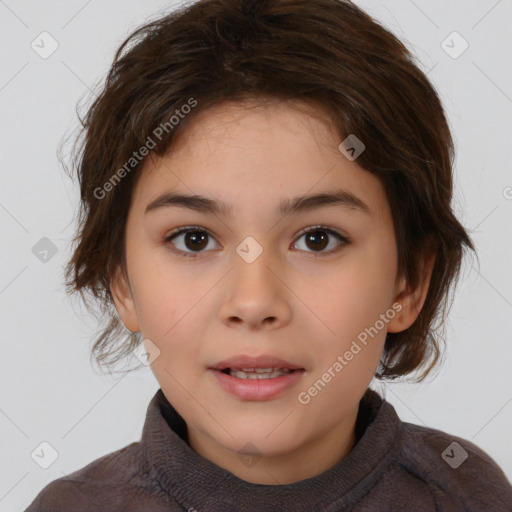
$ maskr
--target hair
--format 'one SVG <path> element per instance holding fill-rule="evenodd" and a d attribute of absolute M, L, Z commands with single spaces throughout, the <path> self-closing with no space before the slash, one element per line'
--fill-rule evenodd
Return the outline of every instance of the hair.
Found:
<path fill-rule="evenodd" d="M 435 250 L 436 257 L 425 302 L 415 322 L 402 332 L 388 333 L 376 378 L 392 379 L 425 369 L 416 380 L 421 382 L 440 360 L 443 337 L 437 333 L 445 322 L 449 295 L 458 278 L 464 247 L 476 252 L 469 236 L 449 206 L 452 200 L 454 144 L 439 96 L 402 41 L 349 0 L 200 0 L 146 23 L 127 37 L 118 49 L 100 92 L 83 119 L 77 110 L 81 128 L 72 148 L 71 165 L 79 180 L 81 201 L 74 251 L 66 267 L 66 292 L 78 292 L 89 310 L 98 303 L 105 328 L 97 334 L 91 352 L 98 364 L 108 366 L 130 355 L 141 341 L 139 333 L 128 332 L 118 317 L 110 290 L 111 279 L 119 270 L 126 276 L 125 228 L 133 190 L 145 161 L 142 148 L 159 139 L 151 151 L 160 156 L 173 149 L 177 137 L 198 112 L 230 102 L 278 100 L 299 102 L 325 112 L 342 140 L 353 133 L 367 146 L 356 162 L 381 180 L 390 204 L 397 243 L 398 272 L 414 290 L 423 278 L 423 265 L 428 251 Z"/>

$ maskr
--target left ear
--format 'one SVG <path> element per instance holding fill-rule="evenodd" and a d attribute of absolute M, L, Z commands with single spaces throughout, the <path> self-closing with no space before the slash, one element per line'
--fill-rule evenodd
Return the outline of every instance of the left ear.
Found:
<path fill-rule="evenodd" d="M 388 323 L 387 332 L 400 332 L 410 327 L 414 322 L 418 316 L 424 304 L 428 291 L 435 261 L 438 249 L 431 244 L 423 260 L 420 282 L 415 290 L 410 290 L 408 285 L 403 277 L 400 281 L 399 291 L 395 297 L 393 303 L 399 302 L 402 307 L 401 311 L 392 319 Z"/>

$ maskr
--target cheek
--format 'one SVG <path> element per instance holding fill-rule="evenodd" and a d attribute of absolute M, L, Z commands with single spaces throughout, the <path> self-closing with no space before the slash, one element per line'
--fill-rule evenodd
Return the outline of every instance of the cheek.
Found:
<path fill-rule="evenodd" d="M 143 328 L 143 334 L 147 337 L 163 341 L 176 329 L 175 324 L 191 309 L 197 304 L 204 293 L 204 285 L 197 275 L 193 274 L 192 266 L 178 265 L 173 258 L 164 247 L 153 247 L 145 240 L 137 248 L 135 243 L 131 248 L 130 273 L 136 301 L 136 306 Z"/>
<path fill-rule="evenodd" d="M 317 340 L 322 344 L 322 349 L 319 353 L 314 377 L 327 380 L 331 377 L 325 374 L 329 369 L 337 376 L 332 381 L 331 389 L 347 392 L 347 386 L 355 391 L 360 386 L 366 386 L 372 377 L 382 354 L 387 331 L 387 322 L 393 318 L 395 312 L 390 306 L 389 300 L 394 282 L 394 274 L 393 253 L 384 256 L 385 249 L 376 246 L 355 252 L 330 268 L 329 278 L 317 276 L 316 286 L 311 286 L 309 294 L 312 299 L 310 307 L 329 329 L 321 329 L 326 333 Z M 338 361 L 338 356 L 342 357 L 342 361 Z"/>
<path fill-rule="evenodd" d="M 394 285 L 394 275 L 386 259 L 377 257 L 376 254 L 359 252 L 329 268 L 329 274 L 322 279 L 313 280 L 308 295 L 312 300 L 311 309 L 315 311 L 320 318 L 325 318 L 325 323 L 334 331 L 334 335 L 355 336 L 361 331 L 370 326 L 390 307 L 389 300 Z"/>
<path fill-rule="evenodd" d="M 199 276 L 192 266 L 185 268 L 170 264 L 170 258 L 159 258 L 152 259 L 150 264 L 140 265 L 134 278 L 136 294 L 138 315 L 141 319 L 142 335 L 151 340 L 160 349 L 160 354 L 151 367 L 162 374 L 163 378 L 170 379 L 164 368 L 173 374 L 181 374 L 185 372 L 189 375 L 191 370 L 197 371 L 197 362 L 201 360 L 200 353 L 203 325 L 207 324 L 207 319 L 212 307 L 207 291 L 219 280 L 209 279 L 207 275 Z"/>

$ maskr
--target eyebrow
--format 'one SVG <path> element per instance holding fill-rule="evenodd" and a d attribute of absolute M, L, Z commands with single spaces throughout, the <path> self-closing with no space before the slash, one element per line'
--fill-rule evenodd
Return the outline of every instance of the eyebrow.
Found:
<path fill-rule="evenodd" d="M 339 206 L 347 208 L 372 216 L 372 211 L 366 203 L 350 192 L 343 190 L 335 190 L 337 191 L 300 196 L 285 200 L 279 204 L 276 214 L 282 216 L 310 211 L 327 206 Z M 148 213 L 171 207 L 180 207 L 202 213 L 208 213 L 226 217 L 233 217 L 232 212 L 234 209 L 224 202 L 199 195 L 190 195 L 168 192 L 161 195 L 147 205 L 145 211 L 145 215 Z"/>

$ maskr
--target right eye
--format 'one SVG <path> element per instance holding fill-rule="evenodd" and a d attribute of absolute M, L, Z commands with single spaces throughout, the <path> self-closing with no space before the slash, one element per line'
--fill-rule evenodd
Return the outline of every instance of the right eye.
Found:
<path fill-rule="evenodd" d="M 213 236 L 205 229 L 197 226 L 187 226 L 178 229 L 165 238 L 165 242 L 170 244 L 170 249 L 174 252 L 183 257 L 196 257 L 208 247 L 208 237 L 213 240 Z M 177 244 L 173 241 L 176 239 L 180 242 Z M 191 252 L 187 252 L 188 248 Z M 181 245 L 181 248 L 176 246 Z"/>

